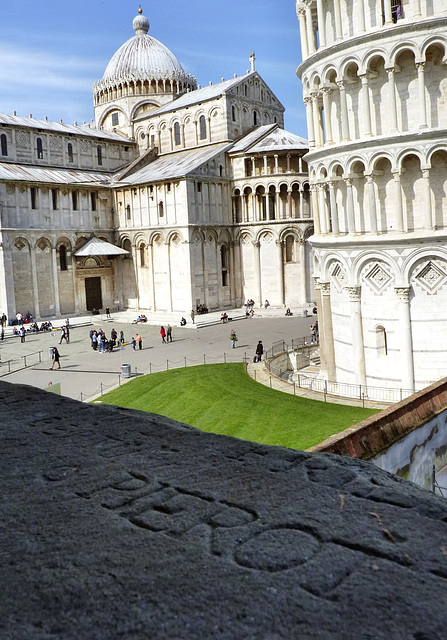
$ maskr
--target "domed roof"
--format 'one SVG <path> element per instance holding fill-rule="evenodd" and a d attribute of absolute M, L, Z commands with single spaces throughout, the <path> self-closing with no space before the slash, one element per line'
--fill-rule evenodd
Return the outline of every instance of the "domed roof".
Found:
<path fill-rule="evenodd" d="M 149 21 L 143 14 L 140 6 L 139 15 L 134 18 L 133 25 L 136 34 L 122 45 L 113 56 L 106 69 L 102 80 L 107 82 L 113 79 L 133 76 L 167 77 L 183 79 L 187 76 L 174 54 L 160 42 L 148 34 L 149 28 Z"/>

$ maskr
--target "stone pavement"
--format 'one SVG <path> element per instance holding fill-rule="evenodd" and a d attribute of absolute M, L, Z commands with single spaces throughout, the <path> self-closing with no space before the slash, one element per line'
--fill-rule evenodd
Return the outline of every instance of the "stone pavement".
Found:
<path fill-rule="evenodd" d="M 30 387 L 0 382 L 0 484 L 2 488 L 0 638 L 9 640 L 445 640 L 447 625 L 447 501 L 362 461 L 325 454 L 313 454 L 262 445 L 207 433 L 156 415 L 113 407 L 83 404 Z"/>
<path fill-rule="evenodd" d="M 158 324 L 131 324 L 136 315 L 133 311 L 114 314 L 111 320 L 98 316 L 71 319 L 70 344 L 59 344 L 60 331 L 54 336 L 49 333 L 28 334 L 25 343 L 21 344 L 19 338 L 10 336 L 10 327 L 7 339 L 0 343 L 0 354 L 1 358 L 0 377 L 7 382 L 27 384 L 45 389 L 49 383 L 61 385 L 61 393 L 68 397 L 85 400 L 112 388 L 122 382 L 120 374 L 122 364 L 130 364 L 133 373 L 141 374 L 185 366 L 185 357 L 187 365 L 216 362 L 252 360 L 258 340 L 262 340 L 266 348 L 278 340 L 290 341 L 310 334 L 309 328 L 315 318 L 304 318 L 302 314 L 290 317 L 284 317 L 284 310 L 256 310 L 255 317 L 223 324 L 219 323 L 201 328 L 193 327 L 189 318 L 185 328 L 171 322 L 173 329 L 173 343 L 162 345 Z M 123 329 L 127 343 L 124 349 L 117 349 L 112 353 L 101 354 L 92 350 L 90 345 L 89 332 L 92 326 L 97 328 L 102 327 L 108 336 L 113 326 L 118 332 Z M 61 370 L 50 371 L 49 347 L 57 345 L 61 355 Z M 132 351 L 129 341 L 137 332 L 143 337 L 143 347 L 141 351 Z M 24 363 L 23 356 L 27 356 L 27 364 L 36 362 L 33 366 L 8 374 L 8 360 L 14 360 L 14 369 Z M 196 317 L 198 321 L 208 322 L 220 319 L 220 311 Z M 230 332 L 234 327 L 238 336 L 237 349 L 231 349 Z M 227 312 L 229 316 L 242 314 L 240 309 Z M 39 350 L 41 362 L 37 362 Z M 62 325 L 63 319 L 56 324 Z"/>

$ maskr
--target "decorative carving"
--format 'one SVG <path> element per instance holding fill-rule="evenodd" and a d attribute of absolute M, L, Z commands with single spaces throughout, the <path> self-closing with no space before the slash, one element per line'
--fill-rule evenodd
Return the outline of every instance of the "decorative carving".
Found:
<path fill-rule="evenodd" d="M 364 277 L 364 281 L 377 293 L 381 293 L 390 282 L 392 278 L 390 274 L 386 271 L 382 264 L 377 262 L 368 272 Z"/>
<path fill-rule="evenodd" d="M 361 300 L 361 286 L 357 285 L 357 286 L 344 287 L 347 292 L 349 296 L 350 301 L 353 302 L 360 302 Z"/>
<path fill-rule="evenodd" d="M 323 296 L 330 296 L 330 282 L 320 282 L 320 288 Z"/>
<path fill-rule="evenodd" d="M 60 137 L 53 136 L 51 137 L 50 138 L 50 148 L 55 149 L 62 149 L 62 138 Z"/>
<path fill-rule="evenodd" d="M 21 251 L 27 246 L 26 244 L 23 240 L 19 239 L 14 243 L 14 247 L 19 251 Z"/>
<path fill-rule="evenodd" d="M 26 147 L 30 145 L 30 135 L 28 132 L 18 131 L 16 134 L 16 142 L 17 146 L 22 147 Z"/>
<path fill-rule="evenodd" d="M 398 299 L 400 302 L 407 303 L 409 302 L 410 289 L 412 289 L 409 287 L 395 287 L 395 291 Z"/>
<path fill-rule="evenodd" d="M 14 194 L 15 190 L 15 186 L 10 184 L 9 183 L 6 187 L 6 190 L 7 194 L 11 195 Z"/>
<path fill-rule="evenodd" d="M 430 260 L 421 267 L 418 272 L 414 274 L 412 279 L 414 283 L 416 283 L 424 290 L 431 295 L 436 294 L 439 289 L 445 284 L 447 277 L 446 272 L 439 266 L 438 266 L 434 260 Z"/>
<path fill-rule="evenodd" d="M 331 275 L 331 279 L 334 283 L 336 288 L 340 293 L 345 286 L 346 286 L 347 276 L 346 272 L 343 268 L 339 262 L 336 262 L 332 269 Z"/>

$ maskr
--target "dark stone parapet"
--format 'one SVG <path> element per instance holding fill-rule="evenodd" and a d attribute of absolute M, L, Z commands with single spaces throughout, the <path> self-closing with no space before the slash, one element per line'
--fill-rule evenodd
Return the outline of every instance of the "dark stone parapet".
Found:
<path fill-rule="evenodd" d="M 206 433 L 157 415 L 111 407 L 86 405 L 29 387 L 0 382 L 0 433 L 2 506 L 0 526 L 1 569 L 0 638 L 10 640 L 341 640 L 444 640 L 447 627 L 447 502 L 409 483 L 394 477 L 361 460 L 270 447 Z"/>
<path fill-rule="evenodd" d="M 309 451 L 329 453 L 367 460 L 379 454 L 411 432 L 423 425 L 447 408 L 447 378 L 444 378 L 403 400 L 339 433 L 332 436 L 321 443 L 309 449 Z"/>

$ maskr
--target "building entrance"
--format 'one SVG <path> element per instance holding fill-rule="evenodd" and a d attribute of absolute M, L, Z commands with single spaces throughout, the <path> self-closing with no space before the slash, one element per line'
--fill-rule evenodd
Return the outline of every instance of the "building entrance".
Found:
<path fill-rule="evenodd" d="M 94 309 L 98 310 L 102 308 L 102 300 L 101 281 L 101 277 L 90 277 L 85 279 L 86 308 L 90 311 Z"/>

